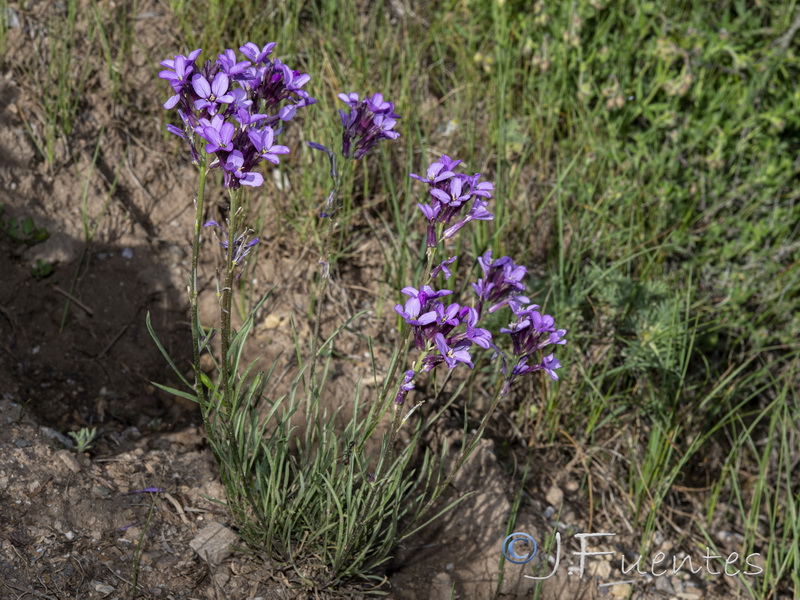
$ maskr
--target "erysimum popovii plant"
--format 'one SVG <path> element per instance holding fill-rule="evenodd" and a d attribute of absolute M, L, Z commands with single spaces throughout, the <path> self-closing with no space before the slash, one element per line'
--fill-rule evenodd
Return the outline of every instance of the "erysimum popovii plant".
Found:
<path fill-rule="evenodd" d="M 400 290 L 406 299 L 394 308 L 405 324 L 375 397 L 365 402 L 356 388 L 346 427 L 336 429 L 334 418 L 322 408 L 325 376 L 337 335 L 356 315 L 325 339 L 320 341 L 321 304 L 319 300 L 306 362 L 301 341 L 296 339 L 299 370 L 287 395 L 273 400 L 269 385 L 273 367 L 265 373 L 239 363 L 259 303 L 236 331 L 230 319 L 233 282 L 259 240 L 247 226 L 240 196 L 242 187 L 259 187 L 265 179 L 258 169 L 264 161 L 275 164 L 290 151 L 278 142 L 285 124 L 315 101 L 303 88 L 311 78 L 270 57 L 275 44 L 259 47 L 251 42 L 199 65 L 199 50 L 164 61 L 160 77 L 168 81 L 174 92 L 163 106 L 177 112 L 181 126 L 167 125 L 168 130 L 183 139 L 199 173 L 189 285 L 194 381 L 186 380 L 147 324 L 151 333 L 185 388 L 158 387 L 199 404 L 211 450 L 220 468 L 228 510 L 241 536 L 252 546 L 280 563 L 292 565 L 303 582 L 317 590 L 353 578 L 371 578 L 400 542 L 464 499 L 439 507 L 440 496 L 475 449 L 492 414 L 518 377 L 540 370 L 557 380 L 558 360 L 544 348 L 565 343 L 564 332 L 524 296 L 526 268 L 506 256 L 495 260 L 489 250 L 477 260 L 483 275 L 473 284 L 470 296 L 453 301 L 453 290 L 440 288 L 437 282 L 450 280 L 456 256 L 444 257 L 448 241 L 473 220 L 493 220 L 489 205 L 495 188 L 479 174 L 458 173 L 460 162 L 445 155 L 428 167 L 426 176 L 410 175 L 428 187 L 426 197 L 418 206 L 427 224 L 423 280 Z M 432 371 L 474 368 L 481 355 L 501 360 L 502 379 L 474 432 L 451 457 L 445 444 L 438 456 L 420 445 L 421 434 L 455 398 L 439 401 L 428 414 L 408 401 Z M 315 141 L 308 145 L 328 155 L 332 185 L 320 215 L 327 229 L 316 298 L 322 298 L 329 273 L 329 247 L 334 218 L 339 214 L 340 171 L 336 156 L 342 156 L 345 167 L 367 156 L 380 141 L 397 139 L 395 106 L 378 93 L 361 99 L 354 93 L 339 95 L 349 110 L 341 110 L 342 134 L 340 154 Z M 203 226 L 214 228 L 226 258 L 220 274 L 220 316 L 218 325 L 208 330 L 199 322 L 197 268 Z M 203 220 L 206 176 L 215 169 L 220 171 L 231 203 L 225 221 Z M 508 326 L 500 329 L 502 342 L 482 324 L 486 314 L 509 310 Z M 200 355 L 206 351 L 213 357 L 215 378 L 200 370 Z M 410 442 L 395 452 L 397 434 L 408 426 Z M 215 356 L 209 341 L 217 334 L 220 352 Z M 294 414 L 303 414 L 302 427 L 291 425 Z M 388 428 L 378 428 L 388 418 Z"/>

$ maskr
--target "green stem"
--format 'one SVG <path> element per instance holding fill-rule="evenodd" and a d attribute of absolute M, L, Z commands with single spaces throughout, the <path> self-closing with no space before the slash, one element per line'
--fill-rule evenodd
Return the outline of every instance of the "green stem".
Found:
<path fill-rule="evenodd" d="M 317 286 L 314 322 L 314 329 L 311 341 L 310 357 L 311 363 L 309 371 L 310 381 L 310 398 L 317 400 L 318 390 L 316 378 L 317 352 L 317 342 L 319 337 L 323 303 L 330 271 L 330 246 L 333 227 L 333 214 L 327 217 L 327 223 L 322 255 L 319 262 L 322 266 L 321 278 Z M 335 207 L 341 186 L 341 175 L 337 170 L 333 179 L 333 187 L 326 203 L 326 207 Z M 345 165 L 350 164 L 346 161 Z"/>
<path fill-rule="evenodd" d="M 196 211 L 192 247 L 192 255 L 191 270 L 189 280 L 189 293 L 193 350 L 193 363 L 195 375 L 194 387 L 201 409 L 206 433 L 210 435 L 210 424 L 208 420 L 208 408 L 206 400 L 205 388 L 202 382 L 202 372 L 200 362 L 201 345 L 199 316 L 198 311 L 198 288 L 197 281 L 198 261 L 200 245 L 200 236 L 202 225 L 205 185 L 208 172 L 206 166 L 205 157 L 203 154 L 199 167 L 199 179 L 198 194 L 195 204 Z"/>
<path fill-rule="evenodd" d="M 387 399 L 393 398 L 394 396 L 388 396 L 389 390 L 393 388 L 395 397 L 399 390 L 400 380 L 395 381 L 395 377 L 397 370 L 397 366 L 402 360 L 397 360 L 392 365 L 388 374 L 385 380 L 378 399 L 378 404 L 382 407 L 374 423 L 371 423 L 367 428 L 367 432 L 360 448 L 372 434 L 380 421 L 383 417 L 388 409 Z M 436 248 L 430 247 L 426 251 L 427 259 L 426 271 L 427 275 L 421 287 L 429 285 L 432 279 L 431 274 L 436 253 Z M 393 417 L 392 427 L 390 430 L 390 441 L 393 443 L 400 425 L 398 421 L 397 410 Z M 411 328 L 407 327 L 399 346 L 403 350 L 407 349 L 411 333 Z M 383 465 L 383 455 L 380 464 Z M 376 481 L 379 479 L 376 474 Z"/>
<path fill-rule="evenodd" d="M 239 502 L 243 492 L 245 503 L 255 515 L 265 532 L 266 522 L 250 484 L 250 477 L 239 454 L 243 442 L 236 434 L 233 423 L 237 412 L 250 409 L 240 407 L 235 399 L 237 393 L 236 379 L 238 374 L 231 369 L 230 351 L 233 332 L 231 322 L 233 286 L 237 264 L 235 263 L 236 241 L 240 236 L 240 230 L 243 221 L 242 210 L 239 205 L 239 190 L 229 190 L 230 204 L 228 223 L 228 244 L 224 271 L 223 286 L 221 291 L 220 320 L 221 355 L 220 362 L 222 385 L 222 396 L 217 416 L 221 421 L 227 439 L 232 465 L 218 457 L 218 463 L 222 471 L 231 473 L 227 478 L 229 504 L 234 503 L 233 510 L 241 525 L 246 527 L 249 521 L 247 511 Z"/>
<path fill-rule="evenodd" d="M 496 409 L 499 403 L 505 396 L 508 390 L 508 386 L 505 381 L 503 386 L 496 394 L 489 408 L 483 417 L 478 429 L 467 444 L 464 444 L 454 466 L 449 473 L 442 484 L 436 487 L 431 497 L 421 510 L 415 516 L 412 522 L 411 526 L 418 522 L 427 511 L 433 506 L 440 496 L 443 491 L 447 488 L 460 470 L 471 456 L 481 438 L 490 418 Z M 406 535 L 400 534 L 398 538 L 403 539 Z"/>
<path fill-rule="evenodd" d="M 399 391 L 401 383 L 399 378 L 393 383 L 399 359 L 392 365 L 378 399 L 378 403 L 382 407 L 373 423 L 368 424 L 366 434 L 360 445 L 359 451 L 372 434 L 389 407 L 388 402 L 391 402 L 393 413 L 388 442 L 382 449 L 373 485 L 365 502 L 365 509 L 362 514 L 370 515 L 379 496 L 383 491 L 384 483 L 382 479 L 386 475 L 394 456 L 393 450 L 397 433 L 402 425 L 401 412 L 401 406 L 392 401 Z M 357 543 L 367 523 L 367 519 L 362 519 L 357 526 L 339 562 L 333 566 L 333 574 L 337 574 L 342 561 L 345 560 Z M 428 248 L 427 253 L 426 277 L 423 285 L 429 285 L 432 279 L 431 274 L 437 248 Z M 407 348 L 411 333 L 411 329 L 407 328 L 399 346 L 402 350 Z M 423 354 L 415 364 L 417 373 L 421 372 Z M 387 396 L 390 389 L 394 390 L 394 396 Z"/>
<path fill-rule="evenodd" d="M 231 411 L 233 404 L 231 400 L 231 377 L 229 355 L 231 336 L 231 313 L 233 280 L 236 266 L 234 262 L 235 242 L 237 238 L 238 212 L 238 190 L 229 190 L 230 206 L 228 225 L 228 240 L 221 298 L 220 318 L 221 326 L 221 373 L 223 390 L 221 405 L 225 414 L 226 426 L 232 416 Z"/>

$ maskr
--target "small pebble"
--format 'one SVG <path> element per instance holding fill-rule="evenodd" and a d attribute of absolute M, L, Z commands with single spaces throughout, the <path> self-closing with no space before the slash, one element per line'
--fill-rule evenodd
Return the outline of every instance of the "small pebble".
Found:
<path fill-rule="evenodd" d="M 554 507 L 558 507 L 562 504 L 564 496 L 563 491 L 557 486 L 553 485 L 548 489 L 545 497 L 548 504 Z"/>
<path fill-rule="evenodd" d="M 196 534 L 194 538 L 189 542 L 189 546 L 203 559 L 211 565 L 218 565 L 233 552 L 233 546 L 238 540 L 238 536 L 231 530 L 216 522 L 211 522 Z"/>
<path fill-rule="evenodd" d="M 97 583 L 94 587 L 95 590 L 101 594 L 108 595 L 114 592 L 116 589 L 109 585 L 101 583 Z"/>
<path fill-rule="evenodd" d="M 587 569 L 590 574 L 596 577 L 606 580 L 610 578 L 612 568 L 611 567 L 611 563 L 606 561 L 595 561 L 590 563 L 589 562 Z"/>
<path fill-rule="evenodd" d="M 74 444 L 73 443 L 72 439 L 49 427 L 43 426 L 39 428 L 39 434 L 43 436 L 57 441 L 63 445 L 67 448 L 72 448 Z"/>
<path fill-rule="evenodd" d="M 133 257 L 133 253 L 132 249 L 128 248 L 124 248 L 121 252 L 120 255 L 124 258 L 128 260 L 132 259 Z"/>
<path fill-rule="evenodd" d="M 624 584 L 619 584 L 610 586 L 610 596 L 613 598 L 625 599 L 629 597 L 632 591 L 632 586 L 626 583 Z"/>
<path fill-rule="evenodd" d="M 81 469 L 81 465 L 75 457 L 74 454 L 67 450 L 62 450 L 58 452 L 57 451 L 56 455 L 68 469 L 74 473 L 79 473 Z"/>
<path fill-rule="evenodd" d="M 110 495 L 111 491 L 107 488 L 103 486 L 99 485 L 94 485 L 91 490 L 92 495 L 100 497 L 106 497 Z"/>
<path fill-rule="evenodd" d="M 670 578 L 664 577 L 657 577 L 655 585 L 656 590 L 662 591 L 667 594 L 673 595 L 675 594 L 675 590 L 672 585 Z"/>

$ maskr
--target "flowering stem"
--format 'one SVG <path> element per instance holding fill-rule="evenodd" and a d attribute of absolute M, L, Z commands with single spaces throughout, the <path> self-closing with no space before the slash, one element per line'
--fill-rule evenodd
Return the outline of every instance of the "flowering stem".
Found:
<path fill-rule="evenodd" d="M 436 487 L 431 497 L 423 507 L 415 516 L 412 522 L 411 527 L 420 520 L 423 515 L 433 506 L 443 492 L 450 484 L 460 470 L 471 456 L 481 438 L 489 420 L 500 402 L 506 395 L 509 389 L 509 383 L 505 382 L 496 394 L 489 408 L 484 415 L 477 430 L 468 443 L 464 444 L 455 463 L 442 484 Z M 409 534 L 408 530 L 399 536 L 399 539 L 403 539 Z"/>
<path fill-rule="evenodd" d="M 327 286 L 327 282 L 330 275 L 330 248 L 333 226 L 333 216 L 338 208 L 336 204 L 341 185 L 341 174 L 334 168 L 331 173 L 333 186 L 326 200 L 325 211 L 328 215 L 322 258 L 318 261 L 322 268 L 321 277 L 317 287 L 314 323 L 314 329 L 311 341 L 310 374 L 311 397 L 316 398 L 318 390 L 316 378 L 317 348 L 317 341 L 319 337 L 323 302 Z M 327 213 L 330 208 L 331 212 Z"/>
<path fill-rule="evenodd" d="M 230 206 L 228 229 L 228 239 L 223 286 L 221 293 L 221 371 L 223 389 L 222 406 L 227 412 L 228 416 L 232 417 L 231 411 L 233 404 L 231 397 L 231 377 L 229 357 L 231 334 L 231 318 L 232 290 L 235 268 L 234 254 L 236 245 L 234 241 L 237 237 L 238 221 L 238 190 L 229 190 Z"/>
<path fill-rule="evenodd" d="M 363 514 L 370 514 L 379 496 L 382 492 L 385 483 L 382 479 L 390 467 L 393 457 L 393 449 L 397 434 L 402 424 L 401 413 L 401 406 L 392 401 L 393 414 L 388 443 L 382 448 L 374 481 L 375 482 L 365 503 Z M 401 384 L 400 378 L 392 384 L 396 372 L 397 364 L 404 361 L 405 356 L 398 358 L 391 367 L 378 398 L 378 404 L 382 407 L 374 421 L 368 424 L 365 434 L 357 450 L 361 451 L 388 409 L 387 396 L 390 389 L 394 389 L 395 396 L 399 392 Z M 361 520 L 352 535 L 346 549 L 341 555 L 344 561 L 358 541 L 367 521 Z M 435 255 L 435 251 L 428 250 L 427 255 L 426 278 L 423 286 L 430 283 Z M 408 327 L 398 347 L 406 354 L 412 330 Z M 415 364 L 415 377 L 421 370 L 423 365 L 421 356 Z M 339 565 L 337 564 L 333 570 L 337 573 Z M 390 401 L 394 396 L 389 396 Z"/>
<path fill-rule="evenodd" d="M 200 235 L 202 224 L 205 184 L 208 172 L 206 167 L 205 156 L 202 156 L 199 168 L 199 179 L 198 194 L 195 204 L 196 210 L 192 248 L 192 259 L 189 286 L 189 292 L 191 319 L 191 325 L 193 345 L 193 363 L 195 374 L 194 388 L 201 410 L 207 433 L 209 432 L 208 415 L 206 400 L 205 388 L 202 382 L 202 372 L 200 362 L 201 343 L 198 310 L 197 270 L 200 245 Z"/>
<path fill-rule="evenodd" d="M 230 349 L 233 332 L 231 325 L 232 295 L 234 279 L 237 266 L 236 257 L 238 233 L 243 221 L 239 200 L 240 189 L 229 189 L 230 206 L 228 222 L 228 239 L 220 304 L 220 324 L 221 352 L 220 363 L 222 386 L 222 398 L 216 415 L 220 418 L 231 450 L 229 454 L 232 460 L 232 465 L 218 457 L 218 463 L 222 469 L 229 500 L 228 504 L 243 522 L 247 522 L 246 508 L 241 508 L 240 499 L 243 488 L 246 504 L 256 513 L 255 517 L 261 522 L 262 527 L 267 527 L 251 487 L 248 483 L 250 476 L 240 456 L 241 439 L 237 436 L 233 424 L 236 417 L 233 411 L 247 410 L 238 407 L 235 398 L 237 373 L 231 370 Z"/>
<path fill-rule="evenodd" d="M 394 389 L 395 396 L 400 390 L 400 380 L 394 381 L 395 374 L 397 371 L 397 366 L 401 361 L 397 360 L 391 367 L 385 381 L 381 394 L 378 398 L 378 402 L 381 406 L 385 406 L 388 392 L 390 388 Z M 426 252 L 428 260 L 428 263 L 425 268 L 427 275 L 421 287 L 431 284 L 431 273 L 436 255 L 436 248 L 429 247 Z M 400 419 L 398 415 L 399 411 L 395 408 L 394 415 L 390 432 L 390 442 L 393 442 L 399 428 Z M 400 348 L 407 352 L 409 340 L 411 337 L 411 328 L 407 326 L 403 339 L 400 343 Z M 384 407 L 381 411 L 378 420 L 385 414 L 388 407 Z M 422 356 L 417 361 L 417 367 L 421 369 L 422 361 Z"/>

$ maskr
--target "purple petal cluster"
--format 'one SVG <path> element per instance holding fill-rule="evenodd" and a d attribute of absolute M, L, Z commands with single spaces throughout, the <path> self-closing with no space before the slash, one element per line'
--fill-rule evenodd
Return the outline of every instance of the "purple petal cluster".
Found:
<path fill-rule="evenodd" d="M 406 370 L 403 383 L 401 385 L 397 395 L 395 399 L 395 404 L 402 405 L 409 391 L 413 390 L 415 387 L 414 381 L 415 374 L 414 370 Z"/>
<path fill-rule="evenodd" d="M 492 262 L 492 251 L 488 250 L 477 260 L 483 272 L 483 277 L 471 285 L 478 297 L 477 313 L 481 314 L 484 304 L 492 304 L 487 311 L 492 313 L 508 304 L 513 309 L 520 308 L 523 303 L 527 304 L 531 301 L 520 293 L 525 291 L 525 285 L 521 282 L 527 273 L 527 267 L 516 265 L 510 257 L 506 256 Z"/>
<path fill-rule="evenodd" d="M 549 345 L 566 345 L 566 330 L 555 328 L 553 316 L 540 314 L 538 305 L 530 305 L 526 307 L 512 307 L 516 319 L 505 328 L 501 328 L 500 332 L 510 335 L 513 345 L 513 353 L 517 360 L 508 378 L 507 386 L 518 376 L 526 373 L 543 370 L 554 380 L 559 380 L 555 370 L 562 366 L 552 353 L 539 362 L 532 356 Z"/>
<path fill-rule="evenodd" d="M 435 277 L 440 273 L 444 273 L 445 280 L 449 279 L 453 275 L 449 267 L 457 258 L 457 255 L 443 261 L 438 265 L 432 269 L 431 274 L 431 278 Z"/>
<path fill-rule="evenodd" d="M 400 116 L 394 113 L 394 104 L 385 100 L 382 94 L 377 93 L 360 101 L 357 93 L 339 94 L 339 98 L 350 107 L 349 113 L 343 110 L 339 110 L 343 126 L 342 143 L 342 155 L 346 158 L 351 158 L 351 145 L 354 150 L 353 159 L 358 160 L 368 152 L 382 139 L 397 139 L 400 134 L 393 130 Z"/>
<path fill-rule="evenodd" d="M 425 371 L 429 371 L 444 362 L 450 370 L 462 362 L 470 368 L 474 367 L 469 350 L 473 344 L 486 348 L 490 347 L 492 338 L 491 334 L 488 330 L 477 327 L 478 312 L 473 308 L 455 303 L 447 304 L 439 299 L 452 293 L 449 289 L 436 291 L 429 286 L 424 286 L 418 290 L 412 287 L 406 287 L 401 291 L 410 298 L 403 304 L 395 305 L 395 311 L 412 327 L 416 348 L 424 352 L 423 362 Z"/>
<path fill-rule="evenodd" d="M 495 217 L 486 209 L 495 186 L 489 181 L 480 181 L 481 176 L 478 172 L 471 176 L 453 171 L 463 161 L 451 159 L 448 155 L 442 155 L 440 159 L 429 166 L 425 177 L 415 174 L 409 174 L 413 178 L 428 184 L 431 198 L 429 204 L 423 203 L 417 204 L 428 222 L 427 245 L 435 248 L 439 243 L 438 235 L 443 228 L 443 238 L 447 240 L 469 222 L 475 220 L 491 220 Z M 471 200 L 471 206 L 466 210 Z"/>
<path fill-rule="evenodd" d="M 294 71 L 277 59 L 268 58 L 276 44 L 270 43 L 260 48 L 251 41 L 238 49 L 247 60 L 239 60 L 233 50 L 227 49 L 213 61 L 208 61 L 201 67 L 196 62 L 201 50 L 195 50 L 187 56 L 179 55 L 160 64 L 167 68 L 159 73 L 159 77 L 168 81 L 174 93 L 163 106 L 168 109 L 176 108 L 184 127 L 167 125 L 168 131 L 188 141 L 194 162 L 200 164 L 199 145 L 204 141 L 203 151 L 216 156 L 210 166 L 222 168 L 226 188 L 236 189 L 243 185 L 254 187 L 263 184 L 263 176 L 254 170 L 263 159 L 278 165 L 279 155 L 289 153 L 289 148 L 274 142 L 282 130 L 279 123 L 291 120 L 299 109 L 317 102 L 302 88 L 310 79 L 309 75 Z"/>
<path fill-rule="evenodd" d="M 238 266 L 246 257 L 255 245 L 259 243 L 259 239 L 257 236 L 251 240 L 247 241 L 247 232 L 243 232 L 234 240 L 233 263 Z M 216 227 L 220 229 L 225 239 L 220 242 L 220 246 L 227 250 L 229 242 L 227 230 L 215 220 L 210 220 L 204 224 L 204 227 Z"/>

